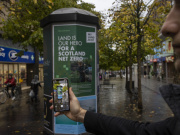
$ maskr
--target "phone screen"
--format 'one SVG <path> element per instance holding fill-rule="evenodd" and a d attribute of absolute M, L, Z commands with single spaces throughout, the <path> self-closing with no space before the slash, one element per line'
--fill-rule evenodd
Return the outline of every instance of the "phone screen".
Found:
<path fill-rule="evenodd" d="M 58 112 L 63 111 L 69 111 L 70 107 L 69 96 L 69 90 L 68 79 L 66 78 L 62 78 L 58 79 L 54 79 L 53 82 L 53 90 L 54 96 L 53 94 L 54 106 L 54 111 Z"/>

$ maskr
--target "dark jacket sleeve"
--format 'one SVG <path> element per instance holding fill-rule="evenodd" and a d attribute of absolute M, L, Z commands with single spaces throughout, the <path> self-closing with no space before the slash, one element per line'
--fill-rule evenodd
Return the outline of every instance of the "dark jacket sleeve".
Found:
<path fill-rule="evenodd" d="M 91 112 L 87 111 L 86 116 L 85 114 L 84 124 L 87 132 L 93 133 L 97 135 L 172 135 L 176 123 L 176 119 L 174 118 L 169 118 L 165 120 L 160 122 L 150 123 L 142 123 L 137 121 L 133 121 L 122 118 L 108 116 L 101 114 Z"/>

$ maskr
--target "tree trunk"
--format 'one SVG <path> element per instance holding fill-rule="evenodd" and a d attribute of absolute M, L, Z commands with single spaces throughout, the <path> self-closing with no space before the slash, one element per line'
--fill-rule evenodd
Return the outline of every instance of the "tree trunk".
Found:
<path fill-rule="evenodd" d="M 130 72 L 130 90 L 132 93 L 132 66 L 129 66 Z"/>
<path fill-rule="evenodd" d="M 126 84 L 128 81 L 128 67 L 126 65 Z"/>
<path fill-rule="evenodd" d="M 121 70 L 123 69 L 120 69 L 120 73 L 119 76 L 120 74 L 120 79 L 122 79 L 122 74 Z"/>
<path fill-rule="evenodd" d="M 137 55 L 138 69 L 138 109 L 142 110 L 143 108 L 142 101 L 142 97 L 141 82 L 141 40 L 142 38 L 140 24 L 140 13 L 139 15 L 140 9 L 139 11 L 140 7 L 140 0 L 138 0 L 137 3 L 138 4 L 137 7 L 138 11 L 137 9 L 137 34 L 139 35 L 138 38 L 137 45 L 138 43 L 137 50 Z"/>
<path fill-rule="evenodd" d="M 138 66 L 138 107 L 139 109 L 143 109 L 142 102 L 142 97 L 141 82 L 141 36 L 139 36 L 138 39 L 137 56 Z"/>
<path fill-rule="evenodd" d="M 132 39 L 131 41 L 131 45 L 129 47 L 129 56 L 130 60 L 129 58 L 129 63 L 130 67 L 129 65 L 130 75 L 130 90 L 132 93 Z M 131 28 L 131 27 L 130 26 L 130 28 Z"/>
<path fill-rule="evenodd" d="M 39 75 L 39 52 L 37 48 L 35 47 L 34 46 L 35 59 L 35 63 L 33 69 L 33 76 L 36 75 L 40 76 Z"/>

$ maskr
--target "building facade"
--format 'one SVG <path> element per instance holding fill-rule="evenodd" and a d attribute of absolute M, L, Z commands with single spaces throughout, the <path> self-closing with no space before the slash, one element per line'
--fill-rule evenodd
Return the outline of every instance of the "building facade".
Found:
<path fill-rule="evenodd" d="M 157 53 L 154 55 L 150 55 L 146 56 L 146 61 L 144 63 L 144 68 L 143 68 L 147 73 L 151 73 L 148 75 L 156 76 L 156 77 L 163 74 L 163 77 L 169 78 L 173 78 L 174 64 L 174 54 L 173 50 L 172 43 L 171 39 L 167 39 L 162 42 L 162 48 L 154 48 L 154 51 Z"/>
<path fill-rule="evenodd" d="M 17 81 L 17 83 L 22 82 L 24 86 L 25 85 L 30 85 L 30 83 L 33 78 L 33 68 L 35 61 L 34 49 L 33 48 L 29 46 L 27 49 L 28 50 L 27 52 L 22 49 L 23 48 L 18 45 L 20 44 L 13 44 L 11 40 L 4 40 L 0 35 L 0 87 L 1 87 L 3 83 L 7 80 L 9 72 L 10 74 L 11 72 L 16 79 Z M 39 57 L 39 80 L 42 81 L 43 81 L 43 58 L 41 57 Z M 19 56 L 16 55 L 20 52 L 23 52 L 23 55 Z"/>

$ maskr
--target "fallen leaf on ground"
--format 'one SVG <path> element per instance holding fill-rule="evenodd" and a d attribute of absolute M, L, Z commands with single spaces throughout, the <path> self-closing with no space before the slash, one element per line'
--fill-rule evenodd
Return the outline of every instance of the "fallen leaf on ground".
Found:
<path fill-rule="evenodd" d="M 154 111 L 149 112 L 152 114 L 156 112 Z"/>

